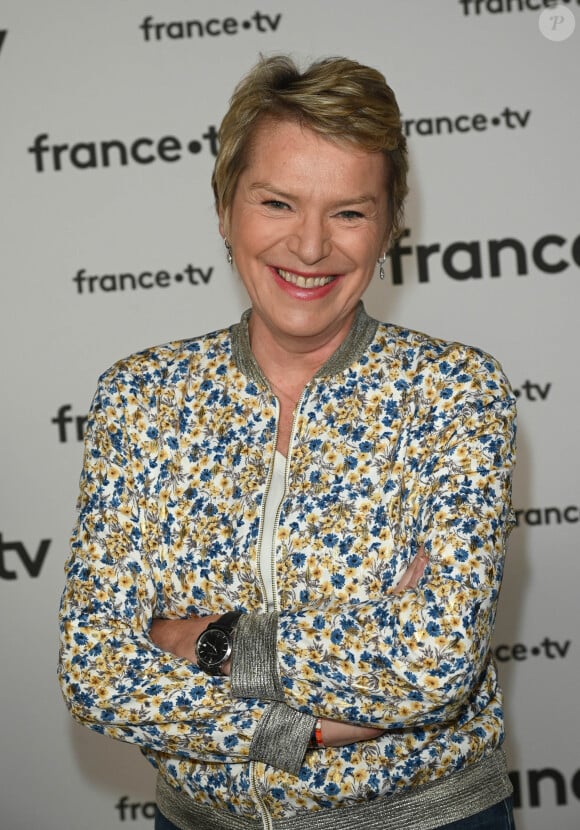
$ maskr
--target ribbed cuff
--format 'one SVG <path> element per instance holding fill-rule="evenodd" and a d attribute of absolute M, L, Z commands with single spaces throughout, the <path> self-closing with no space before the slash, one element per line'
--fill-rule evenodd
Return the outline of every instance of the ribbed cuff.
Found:
<path fill-rule="evenodd" d="M 278 672 L 277 657 L 277 632 L 278 616 L 276 612 L 242 614 L 235 628 L 230 676 L 231 692 L 234 697 L 284 701 L 284 693 Z"/>
<path fill-rule="evenodd" d="M 302 765 L 316 720 L 315 716 L 299 712 L 280 702 L 273 702 L 265 711 L 255 732 L 251 743 L 249 756 L 251 760 L 262 762 L 297 776 Z"/>

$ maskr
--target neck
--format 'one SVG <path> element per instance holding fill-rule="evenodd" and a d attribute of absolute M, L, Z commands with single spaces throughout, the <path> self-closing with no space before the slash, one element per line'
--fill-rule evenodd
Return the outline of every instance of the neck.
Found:
<path fill-rule="evenodd" d="M 251 348 L 255 358 L 266 378 L 280 389 L 301 391 L 338 348 L 347 336 L 352 323 L 352 318 L 335 331 L 325 333 L 313 338 L 289 338 L 272 331 L 252 312 L 249 321 L 249 331 Z"/>

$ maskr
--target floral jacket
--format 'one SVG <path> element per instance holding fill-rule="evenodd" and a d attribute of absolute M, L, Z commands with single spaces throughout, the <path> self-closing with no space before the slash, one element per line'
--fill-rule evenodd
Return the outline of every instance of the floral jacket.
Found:
<path fill-rule="evenodd" d="M 503 736 L 502 705 L 490 645 L 512 512 L 510 498 L 515 426 L 514 398 L 496 361 L 479 350 L 372 320 L 360 305 L 350 336 L 305 389 L 296 411 L 286 469 L 286 491 L 276 519 L 274 575 L 277 597 L 276 610 L 267 612 L 258 566 L 264 501 L 269 486 L 277 435 L 278 403 L 249 348 L 247 320 L 216 333 L 147 350 L 118 363 L 101 377 L 89 420 L 79 505 L 61 610 L 60 684 L 73 716 L 99 732 L 139 745 L 167 782 L 198 804 L 256 820 L 266 814 L 275 820 L 400 793 L 477 762 L 500 745 Z M 158 649 L 147 636 L 152 619 L 221 613 L 230 610 L 244 611 L 237 626 L 231 678 L 206 676 L 191 663 Z M 313 721 L 318 716 L 385 728 L 382 738 L 341 748 L 307 749 Z M 422 544 L 430 560 L 418 586 L 399 594 L 391 591 Z"/>

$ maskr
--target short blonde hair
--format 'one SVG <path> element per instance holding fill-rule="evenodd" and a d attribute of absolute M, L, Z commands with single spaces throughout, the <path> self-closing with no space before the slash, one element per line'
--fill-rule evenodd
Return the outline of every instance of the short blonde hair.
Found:
<path fill-rule="evenodd" d="M 389 207 L 390 239 L 393 243 L 403 232 L 404 201 L 407 193 L 407 176 L 408 166 L 406 140 L 402 131 L 400 111 L 394 94 L 380 71 L 348 59 L 339 57 L 322 59 L 313 63 L 302 73 L 290 56 L 280 55 L 261 59 L 236 87 L 219 130 L 219 149 L 212 178 L 216 207 L 220 215 L 226 215 L 231 206 L 239 177 L 247 164 L 249 151 L 258 124 L 267 118 L 295 120 L 324 137 L 340 143 L 350 144 L 370 152 L 383 152 L 388 163 L 388 179 L 386 183 Z"/>

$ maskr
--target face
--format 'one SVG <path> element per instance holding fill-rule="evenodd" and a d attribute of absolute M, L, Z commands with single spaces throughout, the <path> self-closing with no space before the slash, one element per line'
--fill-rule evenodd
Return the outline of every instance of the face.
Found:
<path fill-rule="evenodd" d="M 252 302 L 250 329 L 253 346 L 255 338 L 264 338 L 292 351 L 322 350 L 326 344 L 338 345 L 348 333 L 356 306 L 373 275 L 377 258 L 385 251 L 388 236 L 387 181 L 386 159 L 383 155 L 333 143 L 294 122 L 267 120 L 257 127 L 246 167 L 240 176 L 230 210 L 220 218 L 220 231 L 232 245 L 235 264 Z"/>

